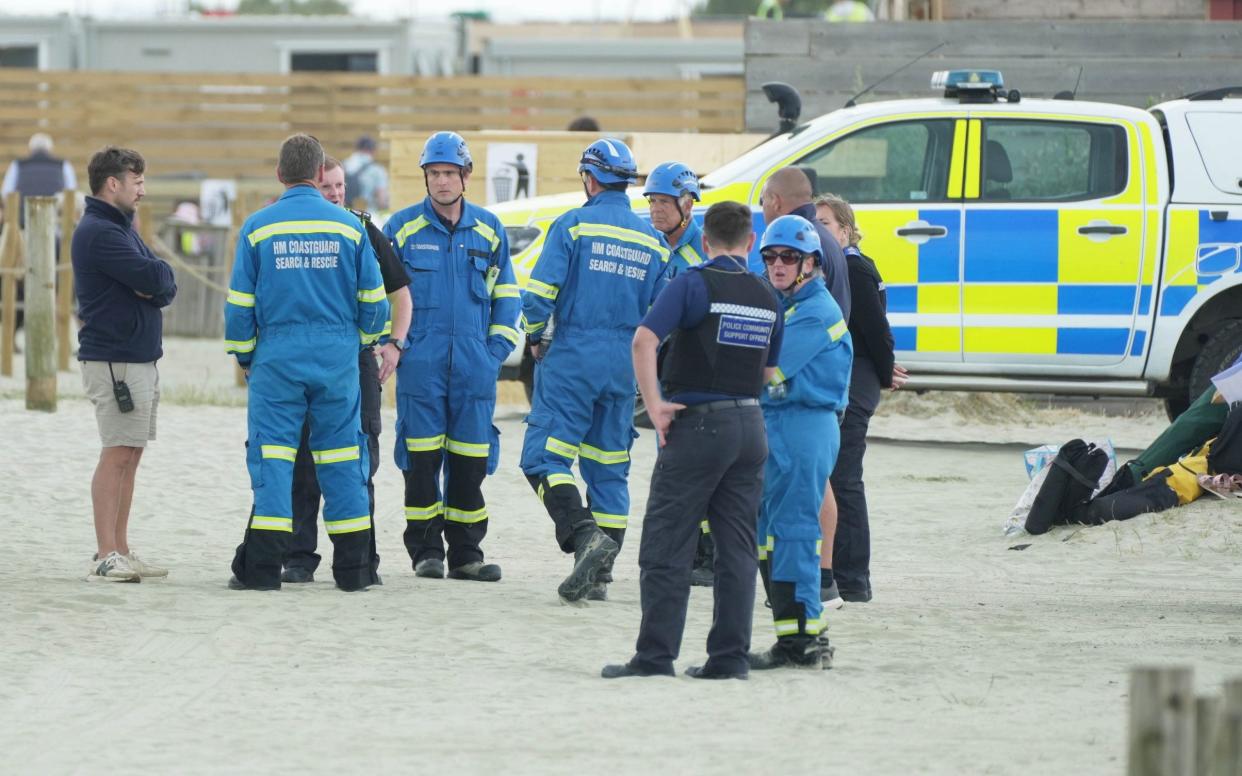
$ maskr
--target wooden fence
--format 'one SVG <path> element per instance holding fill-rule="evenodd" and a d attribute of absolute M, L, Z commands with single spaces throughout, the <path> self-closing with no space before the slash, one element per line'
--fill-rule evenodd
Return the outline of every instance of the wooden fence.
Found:
<path fill-rule="evenodd" d="M 1078 99 L 1106 101 L 1144 107 L 1197 90 L 1238 84 L 1242 73 L 1242 25 L 1223 22 L 1189 21 L 994 21 L 898 22 L 879 24 L 834 24 L 811 20 L 783 21 L 749 20 L 745 32 L 747 98 L 745 123 L 751 131 L 773 131 L 777 124 L 776 110 L 762 94 L 761 85 L 768 81 L 786 81 L 802 91 L 804 121 L 842 107 L 849 97 L 935 47 L 942 48 L 879 85 L 864 100 L 938 96 L 929 86 L 932 71 L 954 68 L 997 68 L 1003 72 L 1007 87 L 1019 89 L 1025 97 L 1048 96 L 1078 86 Z M 1010 3 L 1025 9 L 1039 3 Z"/>
<path fill-rule="evenodd" d="M 136 148 L 146 157 L 150 176 L 177 175 L 226 178 L 271 177 L 280 140 L 296 130 L 318 136 L 330 154 L 347 154 L 360 134 L 378 137 L 386 130 L 562 130 L 575 116 L 592 115 L 609 131 L 736 132 L 742 130 L 745 89 L 741 77 L 687 80 L 461 77 L 433 78 L 363 74 L 239 74 L 137 73 L 0 69 L 0 158 L 23 157 L 30 134 L 40 130 L 54 137 L 57 154 L 74 162 L 85 189 L 84 168 L 91 154 L 106 143 Z"/>

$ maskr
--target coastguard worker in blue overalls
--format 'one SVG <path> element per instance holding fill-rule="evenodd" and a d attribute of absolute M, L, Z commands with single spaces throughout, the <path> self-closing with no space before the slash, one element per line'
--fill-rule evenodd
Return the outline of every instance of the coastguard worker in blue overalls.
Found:
<path fill-rule="evenodd" d="M 632 440 L 635 385 L 629 347 L 637 325 L 648 310 L 660 286 L 669 254 L 658 234 L 633 212 L 625 188 L 637 177 L 636 163 L 629 147 L 611 138 L 595 141 L 583 152 L 578 169 L 588 198 L 586 204 L 559 217 L 549 229 L 543 249 L 523 292 L 523 325 L 537 365 L 534 393 L 520 465 L 555 523 L 558 546 L 575 555 L 574 569 L 557 590 L 565 601 L 605 598 L 612 560 L 619 551 L 629 513 L 628 477 Z M 585 507 L 570 468 L 576 458 L 588 491 Z M 544 355 L 543 337 L 551 317 L 555 316 L 555 336 Z"/>
<path fill-rule="evenodd" d="M 702 232 L 692 213 L 694 204 L 701 200 L 698 178 L 687 165 L 679 162 L 663 162 L 652 169 L 645 182 L 644 195 L 648 201 L 652 226 L 662 233 L 671 251 L 666 276 L 670 282 L 683 271 L 703 263 Z M 711 586 L 713 579 L 713 543 L 708 522 L 705 518 L 701 523 L 702 532 L 696 550 L 695 564 L 691 577 L 691 585 Z"/>
<path fill-rule="evenodd" d="M 254 491 L 254 511 L 232 564 L 234 589 L 280 589 L 282 564 L 293 527 L 291 495 L 294 463 L 304 420 L 309 413 L 310 445 L 325 503 L 323 512 L 326 530 L 334 545 L 333 574 L 338 588 L 360 590 L 378 581 L 371 563 L 373 532 L 366 485 L 369 466 L 367 444 L 360 422 L 359 348 L 379 340 L 390 312 L 376 256 L 358 218 L 323 198 L 317 186 L 324 173 L 325 154 L 317 141 L 308 135 L 295 134 L 281 146 L 276 176 L 287 188 L 280 200 L 248 217 L 241 230 L 225 308 L 226 348 L 249 374 L 247 463 Z"/>
<path fill-rule="evenodd" d="M 820 593 L 821 528 L 818 517 L 827 482 L 839 451 L 839 417 L 847 406 L 853 350 L 847 324 L 836 302 L 818 277 L 822 248 L 816 228 L 801 216 L 786 215 L 768 224 L 761 242 L 761 254 L 770 283 L 781 294 L 785 328 L 778 368 L 761 400 L 767 431 L 769 448 L 758 528 L 760 569 L 774 617 L 777 643 L 768 651 L 748 655 L 751 669 L 767 669 L 785 666 L 830 668 L 832 651 L 828 643 Z"/>
<path fill-rule="evenodd" d="M 500 364 L 523 339 L 516 328 L 520 307 L 520 292 L 514 277 L 504 228 L 494 214 L 463 199 L 473 166 L 465 141 L 454 132 L 436 132 L 426 142 L 420 160 L 428 195 L 422 202 L 397 212 L 385 223 L 384 232 L 392 240 L 410 275 L 414 310 L 407 351 L 398 368 L 396 462 L 404 472 L 406 525 L 404 541 L 417 577 L 444 578 L 446 541 L 449 578 L 493 582 L 501 579 L 501 567 L 486 562 L 480 545 L 487 532 L 489 515 L 480 487 L 486 475 L 494 471 L 499 452 L 499 435 L 492 422 Z"/>

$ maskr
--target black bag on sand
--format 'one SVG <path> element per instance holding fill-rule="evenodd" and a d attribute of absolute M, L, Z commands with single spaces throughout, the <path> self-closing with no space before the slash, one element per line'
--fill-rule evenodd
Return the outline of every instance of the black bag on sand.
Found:
<path fill-rule="evenodd" d="M 1108 455 L 1104 450 L 1079 439 L 1074 439 L 1062 445 L 1056 457 L 1052 461 L 1044 482 L 1036 496 L 1026 520 L 1025 527 L 1028 533 L 1035 535 L 1046 533 L 1053 525 L 1063 525 L 1085 516 L 1085 507 L 1108 463 Z"/>
<path fill-rule="evenodd" d="M 1237 402 L 1232 405 L 1220 432 L 1212 443 L 1207 458 L 1209 472 L 1216 474 L 1242 474 L 1242 402 Z"/>

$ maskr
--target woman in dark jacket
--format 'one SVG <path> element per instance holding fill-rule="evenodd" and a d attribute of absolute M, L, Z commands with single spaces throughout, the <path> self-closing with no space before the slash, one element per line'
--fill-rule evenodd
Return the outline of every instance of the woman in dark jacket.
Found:
<path fill-rule="evenodd" d="M 867 603 L 873 597 L 869 574 L 870 546 L 869 524 L 862 465 L 869 422 L 878 405 L 883 388 L 898 389 L 906 380 L 906 371 L 894 362 L 894 341 L 886 315 L 886 294 L 883 280 L 874 262 L 857 248 L 861 238 L 851 206 L 838 196 L 827 194 L 816 199 L 817 218 L 837 240 L 846 254 L 852 305 L 849 328 L 854 345 L 854 360 L 847 408 L 841 426 L 841 448 L 830 480 L 838 508 L 838 520 L 833 549 L 833 572 L 842 600 Z"/>

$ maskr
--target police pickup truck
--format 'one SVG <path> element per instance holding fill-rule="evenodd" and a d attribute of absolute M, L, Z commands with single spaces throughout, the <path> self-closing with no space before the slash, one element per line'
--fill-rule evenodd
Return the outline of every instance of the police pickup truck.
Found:
<path fill-rule="evenodd" d="M 1231 363 L 1242 348 L 1242 103 L 1242 86 L 1200 92 L 1144 110 L 1120 105 L 1060 99 L 1026 99 L 1004 88 L 1000 72 L 980 71 L 937 72 L 932 82 L 940 98 L 881 101 L 843 108 L 778 134 L 702 179 L 703 209 L 719 200 L 750 203 L 761 231 L 760 193 L 767 178 L 780 167 L 795 165 L 811 170 L 819 191 L 840 194 L 854 205 L 863 239 L 860 248 L 875 260 L 884 278 L 898 361 L 911 369 L 911 388 L 1162 397 L 1172 417 L 1208 387 L 1209 377 Z M 502 204 L 495 209 L 506 225 L 520 282 L 537 260 L 545 231 L 555 217 L 583 201 L 579 193 Z M 647 206 L 635 187 L 634 209 L 643 213 Z M 529 382 L 531 369 L 508 363 Z M 639 160 L 645 168 L 664 160 Z"/>

